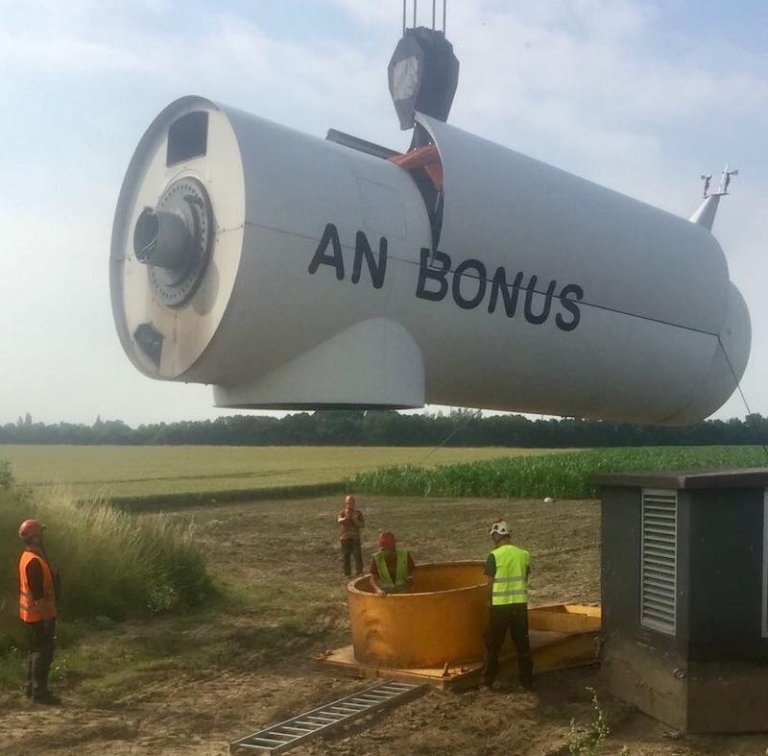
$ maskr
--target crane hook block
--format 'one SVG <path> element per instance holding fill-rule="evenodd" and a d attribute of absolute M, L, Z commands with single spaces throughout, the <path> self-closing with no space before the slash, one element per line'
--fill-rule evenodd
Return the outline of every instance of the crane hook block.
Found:
<path fill-rule="evenodd" d="M 418 27 L 406 30 L 396 47 L 388 67 L 389 87 L 402 130 L 413 128 L 415 123 L 415 113 L 420 112 L 443 122 L 447 120 L 458 83 L 459 62 L 443 32 L 425 27 Z"/>

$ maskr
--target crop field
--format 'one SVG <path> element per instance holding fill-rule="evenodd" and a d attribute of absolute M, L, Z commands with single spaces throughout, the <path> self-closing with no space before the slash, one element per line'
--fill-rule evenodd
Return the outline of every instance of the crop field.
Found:
<path fill-rule="evenodd" d="M 661 470 L 689 470 L 701 468 L 736 468 L 768 466 L 768 453 L 763 446 L 709 446 L 704 447 L 636 447 L 575 451 L 570 454 L 545 454 L 480 460 L 470 463 L 453 463 L 429 468 L 415 464 L 386 467 L 360 473 L 353 480 L 355 490 L 381 494 L 419 496 L 455 496 L 593 498 L 599 493 L 592 481 L 594 475 L 636 471 Z"/>
<path fill-rule="evenodd" d="M 173 446 L 68 446 L 0 445 L 0 459 L 10 461 L 15 480 L 22 485 L 37 488 L 63 484 L 78 496 L 95 494 L 107 497 L 137 497 L 170 494 L 269 489 L 340 482 L 358 473 L 385 466 L 413 463 L 431 466 L 525 455 L 551 454 L 551 450 L 482 448 L 376 447 L 275 447 Z"/>
<path fill-rule="evenodd" d="M 768 462 L 768 452 L 759 446 L 663 447 L 640 447 L 586 450 L 495 448 L 366 447 L 124 446 L 50 446 L 0 445 L 0 460 L 9 460 L 16 482 L 40 490 L 61 484 L 80 497 L 96 495 L 106 498 L 136 498 L 190 494 L 242 493 L 275 492 L 288 487 L 309 487 L 348 481 L 355 491 L 402 496 L 498 496 L 584 498 L 598 495 L 590 479 L 595 474 L 638 470 L 765 466 Z"/>

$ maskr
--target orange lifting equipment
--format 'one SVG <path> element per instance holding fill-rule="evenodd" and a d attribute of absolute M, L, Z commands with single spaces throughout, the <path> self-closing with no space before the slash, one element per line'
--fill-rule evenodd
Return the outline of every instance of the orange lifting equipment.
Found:
<path fill-rule="evenodd" d="M 390 161 L 410 172 L 423 168 L 436 188 L 441 191 L 443 184 L 443 169 L 438 150 L 435 145 L 426 145 L 414 149 L 404 154 L 396 155 L 390 158 Z"/>

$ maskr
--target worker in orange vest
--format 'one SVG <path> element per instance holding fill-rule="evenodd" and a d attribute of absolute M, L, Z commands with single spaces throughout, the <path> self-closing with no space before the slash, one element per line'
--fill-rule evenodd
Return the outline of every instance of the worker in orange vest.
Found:
<path fill-rule="evenodd" d="M 337 517 L 337 522 L 339 526 L 339 538 L 341 545 L 343 568 L 344 573 L 347 578 L 351 578 L 352 562 L 354 558 L 356 576 L 362 574 L 363 562 L 361 544 L 361 529 L 364 525 L 364 515 L 357 507 L 355 497 L 351 495 L 346 495 L 344 503 L 344 508 Z"/>
<path fill-rule="evenodd" d="M 379 534 L 378 543 L 379 551 L 374 554 L 369 567 L 369 571 L 371 575 L 370 582 L 376 594 L 380 596 L 385 596 L 390 593 L 402 593 L 407 591 L 413 583 L 413 572 L 415 568 L 415 564 L 411 555 L 406 549 L 398 548 L 395 536 L 392 532 L 385 531 Z"/>
<path fill-rule="evenodd" d="M 19 611 L 21 620 L 25 623 L 28 639 L 27 681 L 26 696 L 38 703 L 55 704 L 61 702 L 48 689 L 48 676 L 54 653 L 57 610 L 57 600 L 59 592 L 59 576 L 51 567 L 43 546 L 43 525 L 35 519 L 28 519 L 20 524 L 19 535 L 25 542 L 25 549 L 20 557 L 19 568 L 20 594 Z"/>

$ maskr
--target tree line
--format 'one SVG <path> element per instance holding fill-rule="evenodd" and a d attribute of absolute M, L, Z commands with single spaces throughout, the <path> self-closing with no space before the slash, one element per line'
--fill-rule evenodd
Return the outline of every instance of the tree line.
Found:
<path fill-rule="evenodd" d="M 249 415 L 223 416 L 214 420 L 148 424 L 132 428 L 122 421 L 97 419 L 92 425 L 64 423 L 48 424 L 33 421 L 29 414 L 13 423 L 0 426 L 0 444 L 236 445 L 433 446 L 481 446 L 557 448 L 581 447 L 768 444 L 768 419 L 754 413 L 744 419 L 708 420 L 685 427 L 646 426 L 572 418 L 536 419 L 514 414 L 487 416 L 476 410 L 453 410 L 448 413 L 407 415 L 392 411 L 324 410 L 287 415 L 281 418 Z"/>

